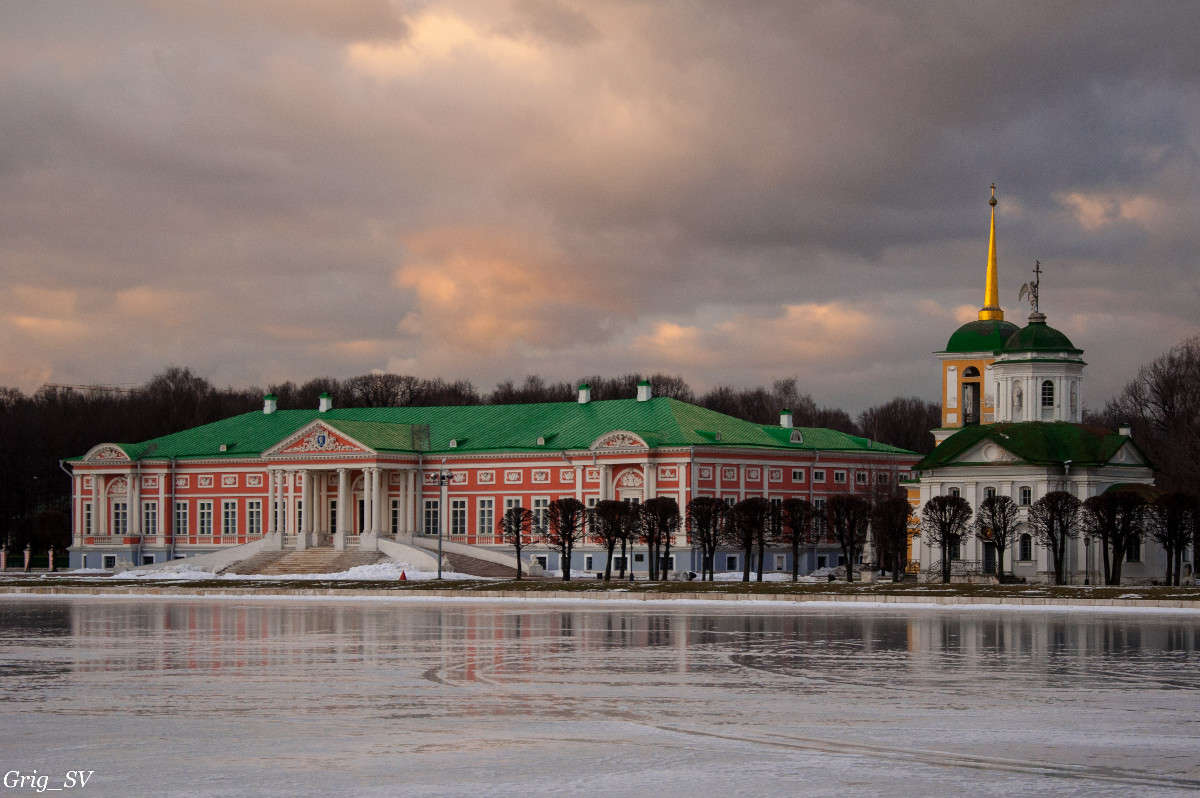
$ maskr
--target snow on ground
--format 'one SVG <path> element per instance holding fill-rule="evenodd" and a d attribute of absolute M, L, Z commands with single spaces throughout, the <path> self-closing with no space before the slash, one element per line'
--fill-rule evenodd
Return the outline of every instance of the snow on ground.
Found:
<path fill-rule="evenodd" d="M 406 580 L 413 581 L 432 580 L 437 578 L 436 572 L 420 571 L 405 563 L 389 561 L 354 567 L 346 571 L 330 573 L 309 573 L 272 575 L 250 574 L 215 574 L 204 571 L 188 569 L 186 565 L 181 565 L 178 570 L 166 570 L 146 571 L 132 570 L 118 573 L 112 578 L 121 579 L 164 580 L 196 580 L 265 581 L 302 580 L 319 581 L 344 580 L 398 581 L 403 573 Z M 443 570 L 443 579 L 460 580 L 483 580 L 488 578 Z"/>

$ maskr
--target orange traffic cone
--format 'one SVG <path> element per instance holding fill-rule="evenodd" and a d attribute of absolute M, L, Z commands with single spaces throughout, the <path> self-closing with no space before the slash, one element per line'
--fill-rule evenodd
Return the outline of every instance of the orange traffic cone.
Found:
<path fill-rule="evenodd" d="M 406 572 L 402 570 L 401 576 L 399 577 L 399 581 L 407 581 Z"/>

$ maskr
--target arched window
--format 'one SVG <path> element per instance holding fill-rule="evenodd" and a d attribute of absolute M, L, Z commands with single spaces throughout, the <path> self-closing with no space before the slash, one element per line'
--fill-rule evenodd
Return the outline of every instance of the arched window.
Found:
<path fill-rule="evenodd" d="M 1054 383 L 1050 380 L 1044 380 L 1041 385 L 1041 403 L 1042 407 L 1054 407 Z"/>
<path fill-rule="evenodd" d="M 1072 381 L 1070 387 L 1070 411 L 1073 417 L 1075 417 L 1077 413 L 1078 403 L 1078 381 Z"/>
<path fill-rule="evenodd" d="M 1020 383 L 1014 383 L 1012 393 L 1012 414 L 1014 418 L 1019 420 L 1023 407 L 1023 390 Z"/>
<path fill-rule="evenodd" d="M 966 368 L 963 372 L 963 378 L 974 377 L 979 377 L 980 373 L 976 367 L 972 366 Z"/>
<path fill-rule="evenodd" d="M 1019 543 L 1018 559 L 1022 561 L 1030 561 L 1033 559 L 1032 554 L 1032 539 L 1030 534 L 1026 533 L 1020 536 Z"/>
<path fill-rule="evenodd" d="M 948 489 L 947 495 L 954 497 L 960 497 L 960 489 L 956 487 L 952 487 Z"/>

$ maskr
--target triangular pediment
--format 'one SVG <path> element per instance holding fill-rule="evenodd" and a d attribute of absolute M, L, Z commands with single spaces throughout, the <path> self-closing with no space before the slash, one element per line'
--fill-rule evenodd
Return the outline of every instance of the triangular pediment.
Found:
<path fill-rule="evenodd" d="M 1021 458 L 991 439 L 984 439 L 954 458 L 951 462 L 976 463 L 994 463 L 1001 464 L 1015 462 Z"/>
<path fill-rule="evenodd" d="M 314 421 L 294 433 L 264 452 L 264 456 L 314 456 L 360 454 L 374 454 L 374 450 L 349 436 L 320 421 Z"/>
<path fill-rule="evenodd" d="M 1137 449 L 1132 443 L 1126 442 L 1118 450 L 1109 460 L 1107 464 L 1116 465 L 1145 465 L 1146 462 Z"/>

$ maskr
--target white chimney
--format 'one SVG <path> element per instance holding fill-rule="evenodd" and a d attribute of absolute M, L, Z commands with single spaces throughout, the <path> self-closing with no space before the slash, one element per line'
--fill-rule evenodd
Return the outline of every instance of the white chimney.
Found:
<path fill-rule="evenodd" d="M 263 413 L 268 415 L 276 412 L 277 408 L 277 396 L 273 394 L 268 394 L 264 396 Z"/>
<path fill-rule="evenodd" d="M 652 391 L 650 382 L 646 380 L 641 380 L 637 386 L 637 401 L 642 402 L 649 401 L 652 396 Z"/>
<path fill-rule="evenodd" d="M 1132 430 L 1131 426 L 1124 425 L 1119 427 L 1118 432 L 1120 436 L 1132 438 Z"/>
<path fill-rule="evenodd" d="M 591 392 L 590 385 L 585 383 L 578 386 L 578 404 L 588 404 L 591 400 Z"/>
<path fill-rule="evenodd" d="M 793 425 L 793 415 L 791 409 L 784 409 L 780 411 L 780 415 L 779 426 L 786 428 L 791 428 Z"/>
<path fill-rule="evenodd" d="M 332 399 L 328 393 L 323 392 L 319 396 L 319 404 L 318 408 L 319 412 L 324 413 L 332 409 Z"/>

